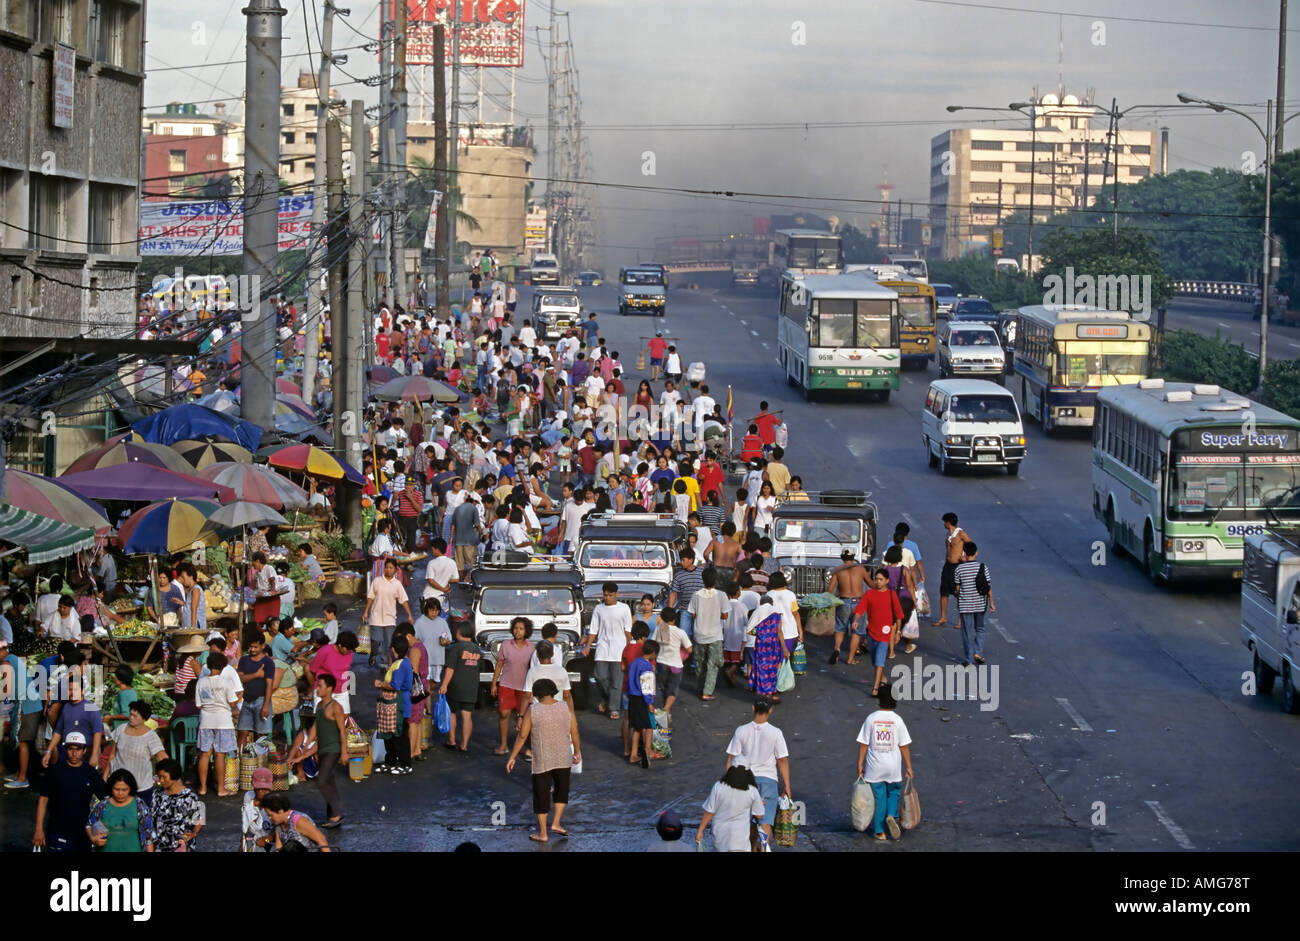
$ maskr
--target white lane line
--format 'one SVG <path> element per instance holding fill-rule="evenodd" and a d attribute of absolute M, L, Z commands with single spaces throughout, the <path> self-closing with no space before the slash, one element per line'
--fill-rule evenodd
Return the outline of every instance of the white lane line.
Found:
<path fill-rule="evenodd" d="M 1018 641 L 1013 638 L 1002 626 L 997 618 L 986 618 L 988 622 L 1002 637 L 1007 644 L 1018 644 Z"/>
<path fill-rule="evenodd" d="M 1157 801 L 1145 801 L 1146 805 L 1152 810 L 1158 820 L 1182 848 L 1188 850 L 1195 850 L 1194 845 L 1184 831 L 1173 820 Z"/>
<path fill-rule="evenodd" d="M 854 457 L 861 460 L 864 456 L 860 448 L 857 444 L 851 442 L 847 444 L 847 448 Z"/>
<path fill-rule="evenodd" d="M 827 425 L 833 429 L 835 427 L 833 423 L 829 418 L 825 418 L 824 421 L 825 421 Z"/>
<path fill-rule="evenodd" d="M 748 326 L 747 321 L 741 318 L 740 323 L 743 325 Z"/>
<path fill-rule="evenodd" d="M 761 343 L 762 347 L 766 349 L 769 348 L 769 344 L 765 342 Z"/>
<path fill-rule="evenodd" d="M 909 525 L 910 528 L 915 525 L 914 521 L 908 513 L 904 512 L 902 515 L 904 519 Z"/>
<path fill-rule="evenodd" d="M 754 330 L 751 329 L 751 334 L 756 337 L 759 336 L 758 332 Z"/>
<path fill-rule="evenodd" d="M 1231 329 L 1231 325 L 1225 322 L 1219 321 L 1218 326 L 1226 328 Z"/>
<path fill-rule="evenodd" d="M 914 380 L 910 377 L 905 376 L 904 375 L 903 380 L 909 384 L 914 384 Z"/>
<path fill-rule="evenodd" d="M 1082 732 L 1090 732 L 1094 730 L 1083 718 L 1067 698 L 1056 697 L 1056 701 L 1074 722 L 1078 730 Z"/>
<path fill-rule="evenodd" d="M 1062 516 L 1069 520 L 1073 523 L 1078 523 L 1070 514 L 1062 512 Z"/>
<path fill-rule="evenodd" d="M 883 484 L 880 479 L 877 475 L 871 475 L 871 479 L 876 485 L 878 487 L 883 489 Z"/>
<path fill-rule="evenodd" d="M 1296 348 L 1300 348 L 1300 344 L 1290 341 L 1288 341 L 1288 345 L 1291 347 Z"/>

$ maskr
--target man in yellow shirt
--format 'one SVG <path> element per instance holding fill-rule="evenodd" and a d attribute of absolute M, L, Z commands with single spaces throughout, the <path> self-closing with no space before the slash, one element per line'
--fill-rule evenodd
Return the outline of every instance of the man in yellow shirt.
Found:
<path fill-rule="evenodd" d="M 777 446 L 773 448 L 771 461 L 767 465 L 765 469 L 765 477 L 772 483 L 774 492 L 780 499 L 789 486 L 791 479 L 791 473 L 789 469 L 783 462 L 784 452 L 781 447 Z"/>
<path fill-rule="evenodd" d="M 679 463 L 679 475 L 673 482 L 674 490 L 677 480 L 681 480 L 685 484 L 690 500 L 690 512 L 696 512 L 699 508 L 699 500 L 700 488 L 699 483 L 694 476 L 694 468 L 690 460 L 684 460 Z"/>

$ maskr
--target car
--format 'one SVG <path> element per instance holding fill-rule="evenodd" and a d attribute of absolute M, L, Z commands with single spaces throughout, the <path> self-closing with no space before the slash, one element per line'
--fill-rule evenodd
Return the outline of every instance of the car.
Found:
<path fill-rule="evenodd" d="M 532 285 L 546 284 L 558 285 L 560 281 L 560 274 L 557 256 L 550 253 L 538 253 L 533 258 L 529 272 L 529 279 Z"/>
<path fill-rule="evenodd" d="M 957 302 L 958 298 L 951 284 L 943 283 L 930 283 L 935 292 L 937 314 L 947 315 L 951 310 L 953 305 Z"/>
<path fill-rule="evenodd" d="M 923 442 L 929 465 L 946 475 L 958 466 L 1005 467 L 1009 475 L 1017 475 L 1027 450 L 1022 421 L 1014 398 L 1008 390 L 992 382 L 973 379 L 949 379 L 933 381 L 928 390 L 921 421 Z"/>
<path fill-rule="evenodd" d="M 987 323 L 996 327 L 998 320 L 998 314 L 992 303 L 981 297 L 964 297 L 958 299 L 953 305 L 950 311 L 949 316 L 952 321 L 975 321 Z"/>
<path fill-rule="evenodd" d="M 619 278 L 619 313 L 625 315 L 637 311 L 645 311 L 657 316 L 665 316 L 666 297 L 665 278 L 660 266 L 640 265 L 621 268 Z"/>
<path fill-rule="evenodd" d="M 533 321 L 535 328 L 544 339 L 550 340 L 562 338 L 568 330 L 578 325 L 583 308 L 577 290 L 572 286 L 545 287 L 533 292 Z"/>
<path fill-rule="evenodd" d="M 938 340 L 937 349 L 941 379 L 956 376 L 1000 378 L 1005 369 L 1006 357 L 995 328 L 983 322 L 967 322 L 949 321 Z"/>
<path fill-rule="evenodd" d="M 1300 533 L 1292 526 L 1270 526 L 1261 533 L 1252 533 L 1245 536 L 1241 591 L 1241 640 L 1252 655 L 1257 695 L 1271 698 L 1276 678 L 1282 677 L 1282 707 L 1289 714 L 1300 714 L 1300 696 L 1297 692 L 1300 666 Z"/>
<path fill-rule="evenodd" d="M 580 286 L 598 286 L 603 284 L 603 280 L 599 272 L 591 270 L 579 272 L 574 282 Z"/>
<path fill-rule="evenodd" d="M 862 563 L 868 564 L 875 559 L 878 511 L 866 490 L 829 490 L 825 491 L 804 491 L 806 499 L 779 503 L 773 511 L 772 538 L 773 542 L 772 555 L 797 596 L 826 592 L 829 587 L 830 572 L 841 564 L 841 554 L 844 549 L 853 549 Z"/>

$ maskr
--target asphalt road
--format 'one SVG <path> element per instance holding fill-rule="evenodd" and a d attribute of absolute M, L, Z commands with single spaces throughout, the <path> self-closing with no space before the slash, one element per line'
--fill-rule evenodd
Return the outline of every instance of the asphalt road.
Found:
<path fill-rule="evenodd" d="M 1217 336 L 1243 344 L 1248 351 L 1257 354 L 1259 343 L 1259 322 L 1252 318 L 1253 305 L 1201 298 L 1175 298 L 1168 306 L 1166 314 L 1166 329 L 1189 329 L 1210 336 Z M 1300 326 L 1295 326 L 1293 321 L 1283 322 L 1275 319 L 1268 324 L 1269 359 L 1293 359 L 1300 355 Z"/>
<path fill-rule="evenodd" d="M 1046 438 L 1030 425 L 1030 452 L 1018 479 L 1001 472 L 943 477 L 927 467 L 920 440 L 919 413 L 927 384 L 938 372 L 905 372 L 902 387 L 887 404 L 849 400 L 807 402 L 784 383 L 776 359 L 774 302 L 751 292 L 673 287 L 665 321 L 617 316 L 612 286 L 583 289 L 584 300 L 626 365 L 635 366 L 637 344 L 661 324 L 677 341 L 685 362 L 705 360 L 713 396 L 724 402 L 727 384 L 734 386 L 737 419 L 754 414 L 760 398 L 783 410 L 791 431 L 788 462 L 809 488 L 858 487 L 870 490 L 881 511 L 881 537 L 900 519 L 909 521 L 936 590 L 943 543 L 942 512 L 957 512 L 991 570 L 998 610 L 985 652 L 996 671 L 995 699 L 903 702 L 899 710 L 910 729 L 924 824 L 897 844 L 878 845 L 849 826 L 847 801 L 855 772 L 857 728 L 872 708 L 867 664 L 827 666 L 828 638 L 809 641 L 809 672 L 772 715 L 790 745 L 794 796 L 806 809 L 799 850 L 1293 850 L 1300 845 L 1300 820 L 1294 812 L 1300 721 L 1282 712 L 1277 698 L 1241 694 L 1250 659 L 1238 637 L 1239 593 L 1231 587 L 1155 588 L 1130 560 L 1097 556 L 1105 533 L 1091 515 L 1088 436 Z M 438 748 L 413 776 L 341 783 L 348 822 L 334 839 L 346 850 L 443 850 L 469 838 L 491 851 L 534 849 L 526 838 L 533 821 L 526 767 L 506 775 L 503 760 L 489 755 L 496 733 L 494 714 L 483 708 L 475 714 L 474 753 L 464 758 Z M 749 718 L 749 694 L 720 685 L 718 702 L 702 704 L 688 679 L 675 714 L 674 757 L 643 770 L 622 760 L 617 723 L 582 712 L 585 772 L 576 778 L 567 823 L 572 836 L 538 851 L 642 850 L 654 840 L 653 823 L 660 810 L 674 806 L 690 824 L 723 767 L 729 733 Z M 23 849 L 35 795 L 0 797 L 0 832 L 5 849 Z M 922 630 L 918 663 L 900 653 L 897 663 L 949 665 L 961 648 L 957 630 L 926 627 Z M 238 843 L 236 802 L 211 799 L 204 850 L 229 850 Z M 296 806 L 317 815 L 322 804 L 310 783 L 291 792 Z M 375 674 L 362 670 L 358 685 L 367 689 Z"/>

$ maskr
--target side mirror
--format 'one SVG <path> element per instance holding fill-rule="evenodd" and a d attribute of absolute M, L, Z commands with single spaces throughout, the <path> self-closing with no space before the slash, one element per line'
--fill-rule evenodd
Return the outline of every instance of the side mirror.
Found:
<path fill-rule="evenodd" d="M 1295 625 L 1300 624 L 1300 615 L 1298 615 L 1296 610 L 1292 609 L 1287 612 L 1286 619 L 1287 625 Z"/>

